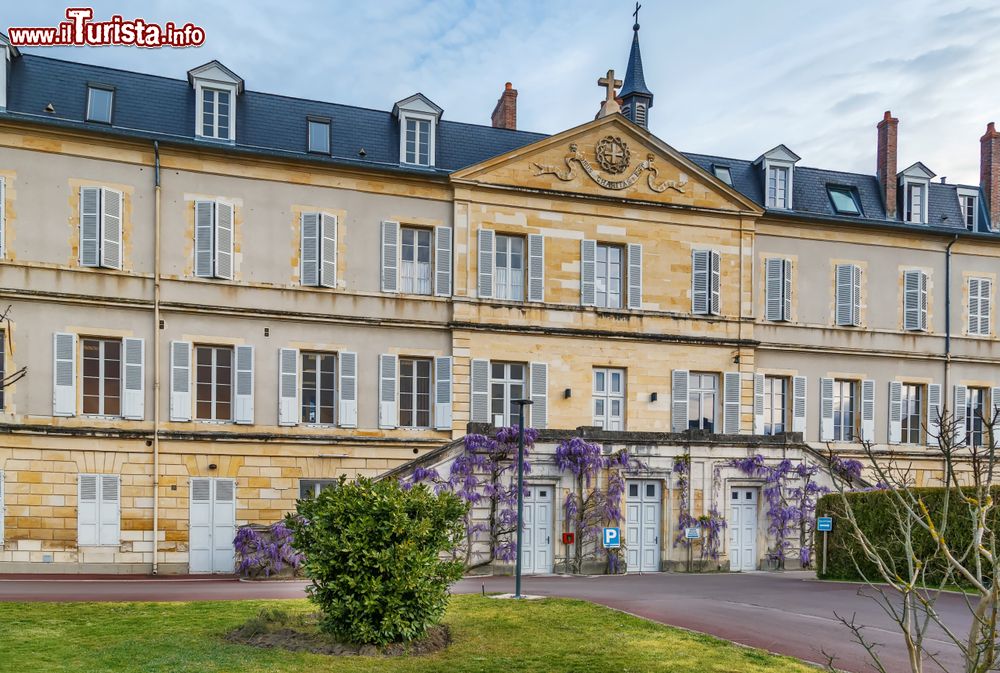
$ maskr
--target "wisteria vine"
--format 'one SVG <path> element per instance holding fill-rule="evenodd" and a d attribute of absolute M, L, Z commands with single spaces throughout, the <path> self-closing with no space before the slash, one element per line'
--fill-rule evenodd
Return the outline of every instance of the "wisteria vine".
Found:
<path fill-rule="evenodd" d="M 304 561 L 304 556 L 293 548 L 293 534 L 283 521 L 279 521 L 262 530 L 252 526 L 243 526 L 238 529 L 234 541 L 237 574 L 246 577 L 269 577 L 280 572 L 286 568 L 298 569 Z"/>
<path fill-rule="evenodd" d="M 714 498 L 715 492 L 720 488 L 721 480 L 720 466 L 716 466 L 713 471 L 713 492 L 710 496 L 713 500 L 704 514 L 695 518 L 691 513 L 690 470 L 690 454 L 685 454 L 674 460 L 673 471 L 676 476 L 680 499 L 678 519 L 678 533 L 674 539 L 674 545 L 689 548 L 694 544 L 694 540 L 686 539 L 685 528 L 697 526 L 705 533 L 700 540 L 700 552 L 699 557 L 702 562 L 708 560 L 717 561 L 721 554 L 723 534 L 727 526 L 726 520 L 718 510 Z"/>

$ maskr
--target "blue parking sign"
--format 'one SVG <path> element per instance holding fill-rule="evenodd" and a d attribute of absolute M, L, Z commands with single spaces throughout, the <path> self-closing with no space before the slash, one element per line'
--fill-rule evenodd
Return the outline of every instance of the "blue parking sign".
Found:
<path fill-rule="evenodd" d="M 603 543 L 605 548 L 620 548 L 621 544 L 620 533 L 620 529 L 616 527 L 607 527 L 603 529 Z"/>
<path fill-rule="evenodd" d="M 820 532 L 827 532 L 832 531 L 833 525 L 833 521 L 832 517 L 818 517 L 816 523 L 816 530 Z"/>

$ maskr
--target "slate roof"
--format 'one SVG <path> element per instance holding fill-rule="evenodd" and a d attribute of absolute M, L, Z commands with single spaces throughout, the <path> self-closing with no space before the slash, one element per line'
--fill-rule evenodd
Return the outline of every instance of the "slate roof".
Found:
<path fill-rule="evenodd" d="M 638 35 L 638 23 L 634 27 L 633 38 L 626 73 L 623 84 L 618 96 L 623 99 L 633 94 L 647 95 L 650 99 L 649 107 L 652 107 L 653 94 L 648 88 L 645 82 Z"/>
<path fill-rule="evenodd" d="M 391 112 L 250 91 L 236 97 L 236 144 L 219 144 L 230 151 L 311 160 L 320 163 L 360 166 L 402 172 L 442 176 L 549 137 L 544 134 L 496 128 L 441 119 L 438 125 L 436 166 L 430 169 L 399 164 L 399 124 Z M 6 116 L 71 128 L 85 128 L 109 134 L 203 147 L 208 141 L 194 139 L 194 91 L 188 81 L 25 54 L 11 61 Z M 793 183 L 793 213 L 822 219 L 888 225 L 876 176 L 819 169 L 795 165 Z M 729 166 L 735 189 L 764 207 L 764 173 L 754 161 L 690 153 L 685 156 L 711 174 L 714 165 Z M 930 182 L 929 224 L 921 225 L 896 223 L 943 232 L 965 231 L 956 189 L 962 187 L 979 191 L 979 187 Z M 111 85 L 115 91 L 111 126 L 85 121 L 88 84 Z M 309 116 L 330 118 L 332 125 L 331 156 L 307 153 L 306 121 Z M 826 190 L 830 184 L 854 188 L 863 213 L 859 218 L 835 214 Z M 983 197 L 979 199 L 980 232 L 990 230 Z M 635 86 L 643 85 L 640 61 Z M 50 102 L 56 110 L 52 114 L 44 111 Z M 779 217 L 789 211 L 770 210 Z"/>

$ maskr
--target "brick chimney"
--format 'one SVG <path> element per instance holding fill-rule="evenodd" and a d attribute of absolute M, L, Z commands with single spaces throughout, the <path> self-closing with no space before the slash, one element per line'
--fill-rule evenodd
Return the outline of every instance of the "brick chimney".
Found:
<path fill-rule="evenodd" d="M 897 211 L 897 128 L 899 120 L 891 116 L 890 111 L 886 111 L 883 118 L 877 125 L 878 132 L 877 151 L 877 174 L 885 207 L 887 219 L 896 219 Z"/>
<path fill-rule="evenodd" d="M 516 130 L 516 108 L 517 90 L 512 88 L 511 82 L 506 82 L 504 90 L 499 98 L 492 114 L 492 126 L 495 128 L 503 128 L 512 130 Z"/>
<path fill-rule="evenodd" d="M 980 184 L 985 200 L 985 204 L 989 213 L 991 225 L 996 230 L 1000 225 L 1000 133 L 996 130 L 994 121 L 987 125 L 986 133 L 980 138 L 981 150 Z"/>

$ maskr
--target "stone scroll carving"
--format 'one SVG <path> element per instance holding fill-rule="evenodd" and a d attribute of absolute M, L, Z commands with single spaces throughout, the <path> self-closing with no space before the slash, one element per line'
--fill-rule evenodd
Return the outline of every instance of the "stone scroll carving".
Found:
<path fill-rule="evenodd" d="M 636 184 L 645 173 L 648 187 L 652 192 L 661 193 L 671 189 L 683 194 L 688 181 L 688 176 L 681 172 L 679 180 L 660 180 L 653 153 L 647 154 L 646 159 L 638 164 L 624 177 L 612 180 L 601 175 L 579 149 L 577 143 L 572 143 L 563 161 L 565 168 L 533 162 L 531 165 L 535 176 L 550 174 L 565 182 L 574 180 L 578 174 L 576 168 L 580 167 L 586 175 L 601 187 L 611 190 L 623 190 Z M 630 159 L 630 153 L 626 143 L 617 137 L 609 136 L 598 142 L 596 149 L 596 160 L 605 171 L 614 174 L 621 174 L 626 172 Z"/>

